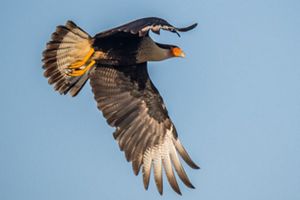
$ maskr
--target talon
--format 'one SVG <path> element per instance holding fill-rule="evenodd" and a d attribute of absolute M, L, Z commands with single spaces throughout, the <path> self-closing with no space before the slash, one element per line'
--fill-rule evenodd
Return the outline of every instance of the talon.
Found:
<path fill-rule="evenodd" d="M 72 64 L 67 68 L 72 69 L 77 69 L 81 67 L 83 64 L 84 66 L 84 62 L 82 61 L 78 61 Z"/>
<path fill-rule="evenodd" d="M 73 69 L 72 72 L 66 74 L 69 76 L 81 76 L 89 70 L 95 63 L 95 62 L 93 59 L 85 68 L 81 69 Z"/>
<path fill-rule="evenodd" d="M 87 54 L 83 59 L 83 60 L 76 61 L 76 62 L 72 64 L 67 68 L 72 69 L 77 69 L 84 65 L 89 59 L 93 54 L 94 53 L 94 49 L 92 47 Z"/>

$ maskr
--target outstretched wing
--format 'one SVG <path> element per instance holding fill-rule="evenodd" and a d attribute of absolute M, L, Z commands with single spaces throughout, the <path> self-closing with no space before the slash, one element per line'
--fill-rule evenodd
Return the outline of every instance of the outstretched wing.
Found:
<path fill-rule="evenodd" d="M 198 167 L 191 159 L 177 137 L 177 133 L 175 128 L 169 117 L 162 98 L 150 79 L 147 70 L 147 64 L 143 63 L 135 66 L 98 66 L 90 72 L 90 82 L 98 107 L 102 112 L 107 121 L 112 126 L 117 128 L 114 133 L 114 137 L 118 142 L 121 150 L 125 152 L 126 159 L 132 162 L 134 172 L 137 176 L 142 166 L 144 186 L 146 190 L 148 188 L 151 169 L 153 168 L 154 176 L 158 191 L 162 194 L 163 190 L 162 179 L 162 173 L 163 167 L 171 186 L 179 195 L 181 193 L 174 174 L 173 167 L 182 181 L 190 188 L 194 188 L 187 176 L 180 162 L 178 153 L 190 167 L 197 169 Z"/>
<path fill-rule="evenodd" d="M 150 18 L 145 18 L 139 19 L 121 26 L 112 29 L 98 34 L 94 37 L 105 37 L 113 35 L 117 33 L 121 33 L 128 34 L 128 33 L 142 37 L 146 35 L 148 35 L 149 30 L 153 31 L 154 33 L 159 34 L 161 29 L 176 33 L 179 37 L 180 36 L 178 32 L 185 32 L 190 30 L 196 27 L 197 23 L 194 24 L 190 26 L 182 28 L 178 28 L 173 26 L 163 19 L 154 17 L 148 17 Z"/>

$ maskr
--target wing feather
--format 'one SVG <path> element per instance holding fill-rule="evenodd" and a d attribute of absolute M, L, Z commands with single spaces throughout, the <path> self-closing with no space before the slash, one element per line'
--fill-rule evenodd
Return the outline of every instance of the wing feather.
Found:
<path fill-rule="evenodd" d="M 162 174 L 162 168 L 161 151 L 161 146 L 157 146 L 153 152 L 154 157 L 153 160 L 153 165 L 154 177 L 157 188 L 160 194 L 164 193 L 163 192 Z"/>
<path fill-rule="evenodd" d="M 127 160 L 132 162 L 133 171 L 137 175 L 142 167 L 144 188 L 148 189 L 151 171 L 153 169 L 154 180 L 160 194 L 163 194 L 163 183 L 162 176 L 164 167 L 167 178 L 172 188 L 179 194 L 181 194 L 172 166 L 173 165 L 179 177 L 189 188 L 194 188 L 187 176 L 180 162 L 178 154 L 193 168 L 199 168 L 191 159 L 179 141 L 176 130 L 169 117 L 162 99 L 157 90 L 151 81 L 148 74 L 146 63 L 133 66 L 98 66 L 90 72 L 90 82 L 99 108 L 110 125 L 116 127 L 116 131 L 114 133 L 114 137 L 117 141 L 121 150 L 125 152 L 125 156 Z"/>
<path fill-rule="evenodd" d="M 144 187 L 147 191 L 149 184 L 151 170 L 152 158 L 152 157 L 150 149 L 149 151 L 144 152 L 143 161 L 143 169 L 142 167 L 143 173 L 143 179 Z"/>
<path fill-rule="evenodd" d="M 177 32 L 186 32 L 193 29 L 197 26 L 197 22 L 187 27 L 182 28 L 178 28 L 172 25 L 165 20 L 160 18 L 154 17 L 147 17 L 149 18 L 144 18 L 136 20 L 120 26 L 98 34 L 94 37 L 99 38 L 101 38 L 110 36 L 118 34 L 121 35 L 125 36 L 134 35 L 140 37 L 142 37 L 147 36 L 150 30 L 156 34 L 160 34 L 161 29 L 175 33 L 179 36 L 181 35 Z"/>
<path fill-rule="evenodd" d="M 185 185 L 191 188 L 195 188 L 194 187 L 187 176 L 186 173 L 181 164 L 175 148 L 174 145 L 170 145 L 169 148 L 170 150 L 169 155 L 173 164 L 174 167 L 181 180 L 183 181 Z"/>
<path fill-rule="evenodd" d="M 163 162 L 163 164 L 165 171 L 168 181 L 170 184 L 173 190 L 177 192 L 179 194 L 181 194 L 181 192 L 176 179 L 173 171 L 172 166 L 169 155 L 167 153 L 164 157 Z"/>

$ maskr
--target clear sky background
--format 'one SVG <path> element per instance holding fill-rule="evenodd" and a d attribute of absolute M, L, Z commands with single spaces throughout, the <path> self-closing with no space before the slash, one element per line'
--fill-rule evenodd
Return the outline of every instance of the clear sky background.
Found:
<path fill-rule="evenodd" d="M 300 200 L 300 14 L 300 0 L 255 0 L 251 1 L 233 0 L 204 0 L 184 1 L 180 0 L 122 1 L 111 0 L 59 1 L 30 0 L 26 1 L 2 0 L 0 16 L 0 56 L 1 68 L 0 91 L 0 200 L 71 200 L 168 199 L 193 199 L 214 200 L 219 199 L 242 200 Z M 92 35 L 104 30 L 129 21 L 146 16 L 158 16 L 177 26 L 185 26 L 198 21 L 198 28 L 179 37 L 174 34 L 164 33 L 160 36 L 153 36 L 158 42 L 175 44 L 183 48 L 188 56 L 184 59 L 174 59 L 156 63 L 149 63 L 151 76 L 164 99 L 171 117 L 176 125 L 181 140 L 194 160 L 203 168 L 195 171 L 185 165 L 186 170 L 196 189 L 190 190 L 180 183 L 183 197 L 176 195 L 165 181 L 163 198 L 158 194 L 152 177 L 149 191 L 144 190 L 141 176 L 135 177 L 131 168 L 112 136 L 113 129 L 107 125 L 102 115 L 97 109 L 89 84 L 84 89 L 78 97 L 62 96 L 55 92 L 43 76 L 41 54 L 56 25 L 63 24 L 70 18 Z"/>

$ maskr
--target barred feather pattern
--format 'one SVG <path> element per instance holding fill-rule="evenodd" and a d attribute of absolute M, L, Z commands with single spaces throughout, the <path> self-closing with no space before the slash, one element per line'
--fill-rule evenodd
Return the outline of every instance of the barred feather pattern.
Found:
<path fill-rule="evenodd" d="M 164 171 L 171 186 L 178 194 L 181 194 L 173 169 L 174 168 L 180 178 L 187 187 L 194 188 L 186 174 L 180 161 L 180 157 L 192 168 L 197 169 L 198 167 L 192 160 L 178 139 L 176 130 L 168 114 L 162 99 L 157 90 L 151 81 L 148 75 L 146 63 L 133 66 L 97 66 L 90 74 L 90 82 L 99 108 L 110 125 L 117 128 L 114 133 L 114 137 L 117 141 L 121 150 L 124 151 L 127 161 L 132 162 L 133 171 L 137 176 L 141 168 L 142 169 L 144 188 L 148 189 L 151 172 L 153 169 L 154 179 L 159 193 L 163 194 L 163 183 L 162 176 Z"/>
<path fill-rule="evenodd" d="M 70 72 L 68 68 L 71 64 L 75 62 L 83 59 L 83 58 L 91 48 L 92 39 L 87 33 L 78 27 L 75 23 L 71 21 L 67 21 L 66 26 L 57 26 L 56 30 L 51 37 L 51 41 L 47 43 L 46 49 L 43 53 L 43 58 L 42 60 L 44 64 L 43 67 L 45 69 L 44 74 L 45 77 L 48 78 L 48 83 L 55 86 L 53 88 L 61 94 L 66 94 L 69 92 L 71 96 L 76 96 L 82 88 L 88 79 L 89 71 L 81 76 L 69 76 L 68 73 Z M 84 64 L 82 67 L 86 67 Z"/>

